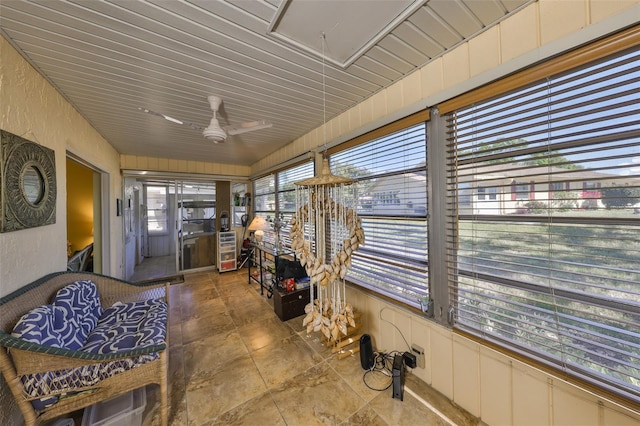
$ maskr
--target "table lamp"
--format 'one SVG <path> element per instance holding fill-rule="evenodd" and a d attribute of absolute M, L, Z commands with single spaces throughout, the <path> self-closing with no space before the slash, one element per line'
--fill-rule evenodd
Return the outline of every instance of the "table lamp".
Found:
<path fill-rule="evenodd" d="M 253 231 L 254 238 L 257 243 L 260 243 L 262 240 L 264 235 L 264 231 L 270 229 L 270 225 L 265 218 L 259 216 L 255 216 L 247 229 L 251 232 Z"/>

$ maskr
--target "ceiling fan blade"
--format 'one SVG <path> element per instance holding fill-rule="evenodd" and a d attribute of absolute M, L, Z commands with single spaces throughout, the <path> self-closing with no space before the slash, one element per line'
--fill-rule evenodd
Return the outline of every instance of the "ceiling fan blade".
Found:
<path fill-rule="evenodd" d="M 195 130 L 204 130 L 204 128 L 195 124 L 185 121 L 179 120 L 164 114 L 160 113 L 144 108 L 139 107 L 138 110 L 153 115 L 157 116 L 174 123 L 187 126 Z"/>
<path fill-rule="evenodd" d="M 232 125 L 221 127 L 217 119 L 217 113 L 223 101 L 219 96 L 211 95 L 207 98 L 213 113 L 213 117 L 207 128 L 192 123 L 174 118 L 165 114 L 161 113 L 145 108 L 139 107 L 138 110 L 148 114 L 154 115 L 176 124 L 187 126 L 195 130 L 201 131 L 204 137 L 216 143 L 220 143 L 225 141 L 228 135 L 231 136 L 272 127 L 272 123 L 266 120 L 253 121 L 242 123 L 238 125 Z"/>
<path fill-rule="evenodd" d="M 224 126 L 223 129 L 230 135 L 236 135 L 257 130 L 268 128 L 272 127 L 272 123 L 265 120 L 260 120 L 258 121 L 246 122 L 239 125 L 233 126 Z"/>

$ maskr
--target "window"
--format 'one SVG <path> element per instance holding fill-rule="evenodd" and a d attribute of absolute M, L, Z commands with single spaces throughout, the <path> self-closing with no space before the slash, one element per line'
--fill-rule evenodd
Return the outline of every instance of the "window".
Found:
<path fill-rule="evenodd" d="M 168 204 L 167 195 L 167 187 L 163 186 L 145 186 L 147 213 L 147 228 L 149 235 L 158 234 L 163 234 L 168 232 L 168 223 L 167 208 Z"/>
<path fill-rule="evenodd" d="M 477 191 L 478 195 L 478 200 L 480 201 L 484 201 L 486 198 L 486 188 L 482 187 L 478 187 Z"/>
<path fill-rule="evenodd" d="M 275 175 L 271 174 L 255 180 L 253 184 L 255 196 L 254 197 L 254 215 L 266 218 L 274 218 L 276 213 L 276 200 Z M 270 232 L 265 232 L 264 236 L 264 240 L 274 244 L 275 239 L 274 235 Z"/>
<path fill-rule="evenodd" d="M 314 163 L 310 161 L 281 171 L 277 173 L 278 201 L 278 213 L 284 222 L 284 226 L 281 230 L 281 238 L 282 244 L 286 247 L 291 247 L 290 232 L 290 228 L 289 223 L 295 211 L 295 182 L 310 178 L 314 176 Z"/>
<path fill-rule="evenodd" d="M 446 117 L 449 137 L 449 168 L 455 175 L 448 187 L 448 199 L 455 225 L 448 233 L 450 298 L 454 315 L 454 328 L 462 330 L 637 401 L 640 394 L 640 214 L 640 167 L 640 100 L 637 89 L 640 78 L 640 52 L 636 49 L 555 75 L 510 92 L 457 109 Z M 477 181 L 490 182 L 497 190 L 499 209 L 459 208 L 468 203 L 468 188 Z"/>
<path fill-rule="evenodd" d="M 255 202 L 255 215 L 265 217 L 269 216 L 273 218 L 276 210 L 275 185 L 275 175 L 268 175 L 258 179 L 254 182 Z"/>
<path fill-rule="evenodd" d="M 549 189 L 551 193 L 563 191 L 565 187 L 565 184 L 562 182 L 553 182 L 548 186 L 550 187 Z"/>
<path fill-rule="evenodd" d="M 247 184 L 239 182 L 231 182 L 232 204 L 232 226 L 240 227 L 243 226 L 243 219 L 248 220 L 248 216 L 247 215 L 250 207 L 251 199 L 251 194 L 247 192 Z"/>
<path fill-rule="evenodd" d="M 422 122 L 384 136 L 355 145 L 333 153 L 329 157 L 332 173 L 354 179 L 358 196 L 358 209 L 365 235 L 365 243 L 352 255 L 352 267 L 347 276 L 348 280 L 413 306 L 419 306 L 419 300 L 428 293 L 427 256 L 427 230 L 426 125 Z"/>
<path fill-rule="evenodd" d="M 280 171 L 274 174 L 270 174 L 254 181 L 255 203 L 255 215 L 263 217 L 272 221 L 276 218 L 276 214 L 280 217 L 284 224 L 280 234 L 282 244 L 286 247 L 290 247 L 289 228 L 288 224 L 290 221 L 295 210 L 295 182 L 301 180 L 314 176 L 314 165 L 312 161 L 308 161 L 303 163 Z M 271 243 L 275 243 L 275 234 L 272 232 L 265 232 L 265 240 Z"/>
<path fill-rule="evenodd" d="M 517 181 L 513 180 L 511 185 L 512 197 L 513 200 L 528 200 L 530 195 L 529 190 L 529 183 Z"/>
<path fill-rule="evenodd" d="M 486 187 L 480 186 L 477 188 L 478 200 L 481 201 L 490 201 L 497 200 L 497 188 L 493 187 Z"/>

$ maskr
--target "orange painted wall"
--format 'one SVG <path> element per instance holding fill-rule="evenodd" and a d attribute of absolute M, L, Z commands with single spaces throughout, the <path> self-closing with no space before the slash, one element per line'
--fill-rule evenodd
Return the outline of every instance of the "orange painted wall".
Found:
<path fill-rule="evenodd" d="M 71 253 L 83 248 L 87 245 L 93 242 L 93 225 L 94 221 L 93 212 L 93 171 L 82 165 L 68 158 L 66 162 L 67 168 L 67 238 L 71 245 Z"/>

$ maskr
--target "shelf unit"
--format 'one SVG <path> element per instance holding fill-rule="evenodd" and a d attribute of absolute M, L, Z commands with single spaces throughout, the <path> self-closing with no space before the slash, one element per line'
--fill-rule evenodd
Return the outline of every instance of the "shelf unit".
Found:
<path fill-rule="evenodd" d="M 253 258 L 249 261 L 248 274 L 248 279 L 250 284 L 252 280 L 260 285 L 261 295 L 266 289 L 268 298 L 272 297 L 279 278 L 276 274 L 276 266 L 279 257 L 285 256 L 287 258 L 295 260 L 295 252 L 285 249 L 276 250 L 274 245 L 266 242 L 261 243 L 252 245 L 250 256 Z"/>
<path fill-rule="evenodd" d="M 226 231 L 224 232 L 218 232 L 218 268 L 219 272 L 233 271 L 237 269 L 237 258 L 236 235 L 236 231 Z"/>

